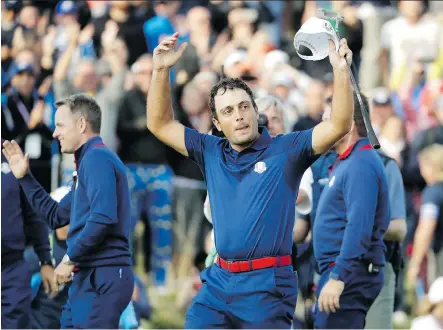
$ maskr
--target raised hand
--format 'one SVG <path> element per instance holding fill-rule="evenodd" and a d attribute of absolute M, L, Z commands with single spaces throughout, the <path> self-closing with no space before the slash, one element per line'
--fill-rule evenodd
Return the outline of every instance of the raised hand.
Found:
<path fill-rule="evenodd" d="M 18 179 L 22 178 L 28 173 L 29 169 L 29 154 L 24 155 L 19 145 L 13 140 L 10 142 L 6 140 L 3 144 L 3 149 L 2 151 L 6 158 L 9 164 L 11 170 L 14 176 Z"/>
<path fill-rule="evenodd" d="M 173 51 L 176 44 L 179 35 L 176 31 L 173 35 L 162 40 L 158 46 L 154 50 L 153 55 L 154 69 L 159 70 L 163 69 L 167 69 L 175 65 L 182 55 L 185 49 L 186 49 L 187 43 L 182 44 L 177 51 Z"/>
<path fill-rule="evenodd" d="M 347 66 L 351 66 L 352 62 L 352 52 L 348 47 L 346 39 L 341 39 L 339 43 L 339 48 L 338 52 L 336 52 L 335 47 L 335 45 L 333 41 L 329 40 L 329 59 L 333 69 L 347 69 Z"/>

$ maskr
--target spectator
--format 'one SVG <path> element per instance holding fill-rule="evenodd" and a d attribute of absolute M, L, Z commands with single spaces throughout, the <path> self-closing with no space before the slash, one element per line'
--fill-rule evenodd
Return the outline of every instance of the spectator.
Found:
<path fill-rule="evenodd" d="M 106 60 L 111 67 L 112 75 L 112 80 L 104 86 L 101 86 L 95 65 L 96 61 L 90 58 L 83 59 L 78 63 L 77 68 L 70 78 L 68 72 L 73 63 L 73 57 L 79 44 L 86 43 L 90 41 L 94 32 L 91 26 L 85 27 L 81 32 L 79 24 L 72 24 L 67 27 L 67 36 L 69 43 L 68 47 L 65 52 L 61 55 L 54 68 L 54 91 L 56 99 L 61 99 L 76 93 L 86 93 L 94 95 L 102 110 L 102 116 L 103 124 L 101 130 L 101 135 L 105 143 L 110 149 L 115 151 L 117 148 L 116 129 L 117 119 L 117 106 L 119 101 L 123 94 L 123 88 L 125 80 L 126 72 L 127 50 L 123 43 L 117 39 L 116 33 L 112 33 L 102 41 L 103 53 L 102 60 Z M 65 183 L 69 181 L 73 168 L 73 155 L 63 155 L 63 171 L 66 178 Z"/>
<path fill-rule="evenodd" d="M 152 270 L 154 274 L 154 285 L 160 287 L 166 285 L 166 280 L 168 265 L 171 261 L 172 233 L 171 229 L 172 215 L 172 181 L 173 173 L 168 163 L 168 147 L 160 142 L 146 127 L 146 100 L 149 89 L 153 67 L 152 58 L 149 54 L 144 54 L 132 65 L 131 70 L 134 75 L 134 88 L 125 93 L 117 110 L 118 114 L 117 134 L 120 141 L 118 153 L 127 168 L 131 191 L 131 208 L 133 231 L 143 209 L 147 213 L 149 222 L 145 228 L 143 239 L 146 255 L 150 250 L 149 245 L 153 245 L 153 253 L 152 264 L 145 264 L 145 272 Z M 152 232 L 152 240 L 148 226 Z M 152 260 L 146 257 L 145 261 Z"/>
<path fill-rule="evenodd" d="M 45 102 L 45 97 L 52 81 L 49 78 L 37 91 L 36 84 L 36 73 L 32 65 L 24 63 L 15 65 L 15 73 L 12 79 L 12 85 L 13 89 L 7 95 L 7 100 L 2 111 L 2 138 L 7 139 L 15 139 L 19 144 L 30 156 L 30 166 L 37 179 L 47 191 L 50 191 L 51 155 L 51 148 L 52 134 L 44 120 Z"/>
<path fill-rule="evenodd" d="M 440 45 L 440 40 L 441 28 L 432 16 L 426 14 L 425 11 L 424 1 L 411 1 L 401 0 L 398 6 L 401 15 L 383 24 L 381 32 L 381 44 L 380 63 L 381 69 L 384 75 L 384 85 L 390 87 L 395 90 L 398 88 L 403 72 L 407 71 L 406 68 L 410 68 L 411 60 L 417 57 L 419 50 L 422 57 L 433 58 L 437 56 Z"/>
<path fill-rule="evenodd" d="M 443 276 L 443 241 L 440 239 L 443 235 L 443 144 L 435 144 L 428 147 L 421 152 L 419 156 L 420 170 L 427 184 L 427 188 L 423 191 L 423 200 L 421 205 L 419 222 L 415 234 L 412 256 L 408 266 L 408 283 L 415 284 L 423 261 L 427 254 L 431 245 L 432 249 L 436 256 L 437 270 L 437 276 Z"/>
<path fill-rule="evenodd" d="M 309 129 L 313 127 L 318 124 L 321 120 L 322 115 L 323 111 L 323 104 L 324 100 L 325 88 L 323 84 L 319 81 L 313 81 L 309 86 L 306 92 L 305 96 L 306 100 L 305 101 L 307 114 L 299 119 L 295 124 L 292 131 L 297 131 Z"/>

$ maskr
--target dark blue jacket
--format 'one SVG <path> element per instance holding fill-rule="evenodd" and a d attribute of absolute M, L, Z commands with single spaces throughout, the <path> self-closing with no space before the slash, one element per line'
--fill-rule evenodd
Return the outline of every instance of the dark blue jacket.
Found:
<path fill-rule="evenodd" d="M 97 136 L 90 139 L 80 148 L 75 153 L 77 175 L 73 181 L 71 191 L 58 203 L 49 196 L 30 174 L 20 180 L 21 185 L 32 207 L 40 214 L 46 218 L 51 228 L 55 229 L 70 224 L 67 241 L 67 253 L 71 260 L 76 262 L 79 267 L 96 267 L 114 265 L 131 265 L 131 252 L 129 244 L 130 222 L 130 199 L 129 190 L 125 167 L 116 154 L 104 146 L 101 138 Z"/>
<path fill-rule="evenodd" d="M 313 239 L 315 257 L 321 272 L 325 271 L 331 263 L 335 262 L 334 272 L 342 279 L 345 277 L 346 273 L 352 271 L 353 266 L 361 261 L 371 262 L 380 266 L 385 265 L 385 255 L 386 249 L 383 238 L 389 224 L 390 218 L 388 185 L 383 164 L 380 158 L 370 145 L 368 138 L 362 138 L 339 156 L 333 168 L 329 182 L 324 189 L 320 199 L 314 224 Z"/>
<path fill-rule="evenodd" d="M 5 158 L 2 153 L 1 176 L 1 198 L 2 202 L 1 211 L 1 259 L 2 266 L 11 264 L 23 258 L 23 253 L 28 242 L 33 245 L 35 251 L 41 262 L 52 262 L 49 240 L 49 229 L 44 220 L 40 218 L 33 212 L 24 195 L 17 180 L 12 173 Z"/>

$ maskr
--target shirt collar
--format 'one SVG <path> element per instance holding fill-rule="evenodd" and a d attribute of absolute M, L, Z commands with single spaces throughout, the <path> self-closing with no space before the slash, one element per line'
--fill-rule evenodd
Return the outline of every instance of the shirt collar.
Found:
<path fill-rule="evenodd" d="M 371 149 L 367 146 L 369 145 L 370 146 L 368 138 L 360 138 L 360 139 L 355 142 L 355 143 L 351 145 L 344 151 L 338 156 L 338 160 L 342 160 L 346 159 L 350 156 L 352 152 L 356 147 L 364 149 Z"/>
<path fill-rule="evenodd" d="M 250 146 L 244 150 L 251 149 L 252 149 L 256 151 L 262 150 L 268 147 L 269 144 L 272 139 L 269 134 L 266 128 L 264 127 L 259 127 L 258 130 L 260 134 L 259 138 Z M 231 144 L 228 141 L 227 146 L 228 150 L 233 151 Z"/>
<path fill-rule="evenodd" d="M 77 171 L 81 160 L 81 159 L 84 155 L 86 151 L 95 146 L 102 146 L 104 145 L 101 137 L 99 136 L 94 136 L 81 146 L 74 152 L 74 158 L 76 166 Z"/>

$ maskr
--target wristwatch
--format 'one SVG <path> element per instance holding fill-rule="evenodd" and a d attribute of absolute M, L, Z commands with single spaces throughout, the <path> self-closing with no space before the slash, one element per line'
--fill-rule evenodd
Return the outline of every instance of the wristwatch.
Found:
<path fill-rule="evenodd" d="M 65 254 L 62 260 L 62 264 L 63 263 L 67 265 L 75 265 L 75 262 L 71 261 L 68 255 L 66 254 Z"/>
<path fill-rule="evenodd" d="M 53 266 L 53 264 L 52 260 L 45 260 L 43 261 L 39 261 L 39 265 L 41 269 L 42 266 L 48 265 Z"/>

